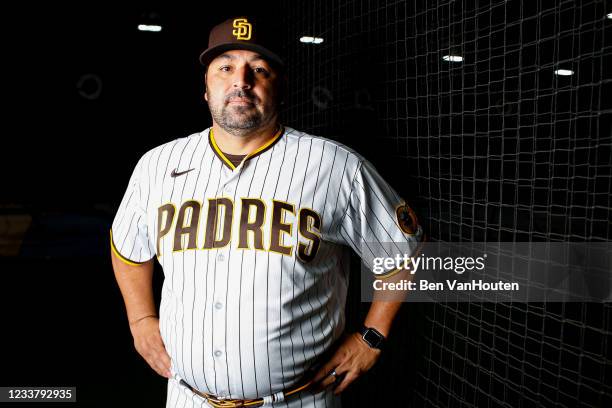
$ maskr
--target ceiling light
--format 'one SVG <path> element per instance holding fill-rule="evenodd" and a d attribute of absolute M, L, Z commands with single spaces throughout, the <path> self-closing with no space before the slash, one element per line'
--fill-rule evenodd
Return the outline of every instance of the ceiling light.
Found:
<path fill-rule="evenodd" d="M 162 30 L 162 26 L 158 25 L 140 24 L 138 26 L 138 30 L 142 31 L 157 32 L 161 31 Z"/>
<path fill-rule="evenodd" d="M 574 74 L 574 71 L 565 69 L 559 69 L 554 71 L 555 75 L 564 76 L 570 76 Z"/>
<path fill-rule="evenodd" d="M 445 61 L 450 62 L 461 62 L 463 61 L 463 57 L 458 55 L 445 55 L 441 58 Z"/>
<path fill-rule="evenodd" d="M 305 43 L 321 44 L 324 40 L 323 38 L 317 37 L 307 36 L 303 36 L 300 38 L 300 42 Z"/>

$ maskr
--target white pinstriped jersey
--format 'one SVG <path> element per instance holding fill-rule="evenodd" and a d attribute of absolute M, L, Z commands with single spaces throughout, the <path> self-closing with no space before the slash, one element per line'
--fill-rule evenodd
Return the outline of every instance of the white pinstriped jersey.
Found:
<path fill-rule="evenodd" d="M 338 142 L 306 134 L 287 127 L 281 130 L 264 146 L 248 156 L 235 168 L 219 150 L 209 129 L 159 146 L 145 153 L 137 163 L 112 225 L 111 246 L 125 262 L 138 264 L 157 256 L 165 274 L 160 311 L 160 329 L 175 373 L 201 391 L 232 398 L 256 398 L 274 393 L 298 384 L 306 372 L 344 331 L 344 310 L 349 273 L 346 255 L 350 245 L 364 260 L 378 255 L 362 251 L 362 242 L 407 242 L 413 249 L 423 233 L 420 227 L 408 232 L 397 220 L 397 210 L 404 202 L 363 157 Z"/>

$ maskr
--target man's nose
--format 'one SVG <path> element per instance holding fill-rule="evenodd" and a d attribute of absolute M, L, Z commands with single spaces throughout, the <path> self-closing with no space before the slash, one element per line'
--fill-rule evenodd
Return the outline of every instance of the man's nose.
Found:
<path fill-rule="evenodd" d="M 234 82 L 233 86 L 236 88 L 245 89 L 252 89 L 252 83 L 253 79 L 251 71 L 248 67 L 240 67 L 235 70 L 234 77 Z"/>

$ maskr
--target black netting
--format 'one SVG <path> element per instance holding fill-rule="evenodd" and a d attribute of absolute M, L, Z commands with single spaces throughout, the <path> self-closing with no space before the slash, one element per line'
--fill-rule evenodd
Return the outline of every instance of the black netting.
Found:
<path fill-rule="evenodd" d="M 325 1 L 285 1 L 286 36 L 290 89 L 283 121 L 301 130 L 338 139 L 363 153 L 416 209 L 432 240 L 444 241 L 608 241 L 612 239 L 612 67 L 609 62 L 612 52 L 612 1 L 571 1 Z M 347 406 L 380 406 L 384 403 L 406 406 L 612 406 L 612 308 L 609 304 L 472 304 L 406 305 L 393 331 L 394 356 L 385 356 L 364 387 L 356 387 L 344 397 Z M 303 35 L 322 37 L 322 44 L 303 44 L 297 40 Z M 462 56 L 463 62 L 444 61 L 445 55 Z M 554 74 L 559 69 L 574 71 L 569 77 Z M 361 308 L 357 297 L 348 308 Z"/>

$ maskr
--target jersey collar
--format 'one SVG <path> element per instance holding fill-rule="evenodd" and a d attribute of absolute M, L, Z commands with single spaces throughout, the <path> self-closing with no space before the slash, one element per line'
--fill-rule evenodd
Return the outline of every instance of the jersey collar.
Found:
<path fill-rule="evenodd" d="M 278 141 L 279 141 L 284 132 L 284 126 L 280 125 L 279 124 L 279 128 L 272 138 L 271 138 L 264 144 L 257 149 L 250 153 L 246 155 L 242 162 L 244 163 L 246 161 L 261 154 L 269 149 Z M 220 149 L 217 144 L 215 140 L 213 132 L 213 128 L 211 126 L 209 133 L 209 142 L 213 150 L 217 156 L 226 166 L 232 170 L 234 170 L 237 168 L 233 164 L 224 154 Z"/>

